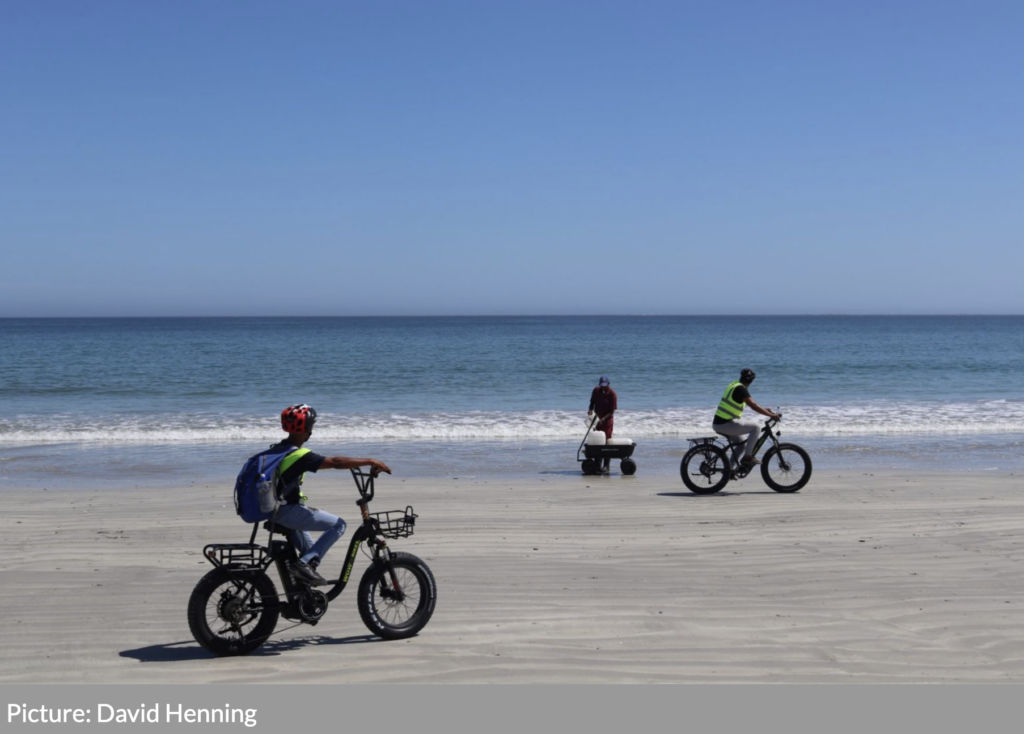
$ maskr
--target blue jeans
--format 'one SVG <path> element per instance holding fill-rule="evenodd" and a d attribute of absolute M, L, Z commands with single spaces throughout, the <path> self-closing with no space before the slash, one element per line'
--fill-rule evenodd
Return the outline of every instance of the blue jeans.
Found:
<path fill-rule="evenodd" d="M 318 558 L 322 561 L 327 552 L 337 540 L 341 538 L 347 527 L 343 519 L 323 511 L 298 504 L 280 506 L 275 522 L 290 530 L 289 539 L 298 550 L 301 562 L 308 563 Z M 323 531 L 315 544 L 307 531 Z"/>

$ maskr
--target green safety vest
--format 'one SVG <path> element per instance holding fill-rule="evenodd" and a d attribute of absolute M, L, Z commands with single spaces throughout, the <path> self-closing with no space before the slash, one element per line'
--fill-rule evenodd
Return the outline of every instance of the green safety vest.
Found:
<path fill-rule="evenodd" d="M 300 448 L 287 455 L 282 461 L 278 468 L 279 476 L 281 476 L 302 457 L 311 452 L 310 449 Z M 304 493 L 301 486 L 304 480 L 305 472 L 299 478 L 299 498 L 300 504 L 306 504 L 308 498 Z"/>
<path fill-rule="evenodd" d="M 734 420 L 741 417 L 744 408 L 744 404 L 735 402 L 731 397 L 736 387 L 743 384 L 737 380 L 728 385 L 725 391 L 716 411 L 715 416 L 726 420 Z"/>

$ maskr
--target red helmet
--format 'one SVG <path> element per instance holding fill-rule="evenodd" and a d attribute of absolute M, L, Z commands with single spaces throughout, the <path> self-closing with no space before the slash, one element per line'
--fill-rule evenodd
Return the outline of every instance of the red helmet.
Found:
<path fill-rule="evenodd" d="M 286 432 L 291 433 L 302 433 L 313 430 L 312 429 L 317 417 L 317 413 L 315 409 L 305 404 L 299 404 L 290 406 L 282 411 L 281 416 L 282 429 Z"/>

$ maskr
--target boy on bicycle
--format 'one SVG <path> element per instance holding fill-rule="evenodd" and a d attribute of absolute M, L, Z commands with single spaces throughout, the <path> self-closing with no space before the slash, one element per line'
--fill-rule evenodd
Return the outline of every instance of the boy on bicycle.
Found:
<path fill-rule="evenodd" d="M 301 447 L 310 439 L 317 416 L 316 410 L 304 403 L 287 407 L 281 414 L 282 428 L 289 436 L 275 447 L 293 446 L 297 449 L 286 456 L 280 465 L 279 472 L 282 481 L 280 498 L 283 503 L 278 510 L 275 523 L 291 530 L 288 537 L 300 554 L 299 560 L 292 568 L 294 574 L 311 585 L 323 585 L 331 583 L 317 572 L 317 567 L 333 544 L 341 538 L 347 526 L 344 520 L 329 513 L 308 506 L 301 486 L 305 472 L 316 472 L 321 469 L 351 469 L 369 465 L 374 474 L 381 472 L 391 473 L 389 467 L 377 459 L 338 457 L 328 458 Z M 315 544 L 308 531 L 323 531 Z"/>

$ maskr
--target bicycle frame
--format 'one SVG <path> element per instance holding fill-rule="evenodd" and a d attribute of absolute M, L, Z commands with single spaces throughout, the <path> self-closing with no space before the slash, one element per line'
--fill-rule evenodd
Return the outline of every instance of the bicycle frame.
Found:
<path fill-rule="evenodd" d="M 752 455 L 756 457 L 763 446 L 766 442 L 770 438 L 774 446 L 778 447 L 779 443 L 778 436 L 781 435 L 781 431 L 773 431 L 772 429 L 779 421 L 774 418 L 770 418 L 762 427 L 760 436 L 755 444 Z M 745 440 L 734 440 L 730 436 L 726 442 L 725 450 L 730 451 L 734 450 L 744 445 Z M 735 469 L 736 473 L 746 477 L 752 467 L 744 467 L 740 466 Z"/>
<path fill-rule="evenodd" d="M 755 457 L 769 438 L 776 447 L 778 446 L 778 436 L 782 431 L 772 431 L 773 427 L 779 422 L 775 419 L 769 419 L 762 428 L 761 434 L 754 448 L 753 454 Z"/>
<path fill-rule="evenodd" d="M 276 566 L 284 591 L 283 597 L 288 601 L 278 602 L 279 607 L 290 612 L 293 600 L 305 594 L 311 587 L 296 581 L 289 569 L 289 564 L 297 562 L 298 556 L 292 543 L 286 540 L 274 540 L 273 533 L 287 534 L 287 529 L 276 527 L 276 512 L 274 517 L 263 525 L 269 533 L 267 546 L 257 545 L 255 541 L 260 525 L 255 523 L 249 544 L 209 544 L 204 549 L 203 554 L 215 567 L 222 568 L 232 576 L 240 578 L 236 585 L 242 591 L 241 579 L 259 573 L 265 573 L 272 564 Z M 380 535 L 380 522 L 368 513 L 368 505 L 374 496 L 374 473 L 351 469 L 361 496 L 356 502 L 360 509 L 362 523 L 353 534 L 349 544 L 345 562 L 338 578 L 325 595 L 330 602 L 336 599 L 347 587 L 361 545 L 365 542 L 373 551 L 372 563 L 383 562 L 387 570 L 397 599 L 401 602 L 405 597 L 393 567 L 387 543 Z M 250 585 L 246 592 L 246 599 L 253 594 L 255 587 Z"/>

